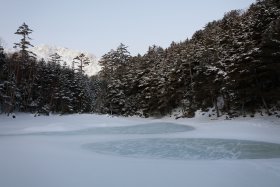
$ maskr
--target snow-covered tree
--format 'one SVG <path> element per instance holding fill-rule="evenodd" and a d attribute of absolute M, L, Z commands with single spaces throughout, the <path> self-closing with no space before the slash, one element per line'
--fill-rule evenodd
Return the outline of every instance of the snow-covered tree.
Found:
<path fill-rule="evenodd" d="M 15 33 L 16 35 L 20 35 L 22 37 L 20 41 L 21 42 L 15 43 L 14 48 L 18 48 L 20 49 L 20 53 L 22 61 L 26 63 L 28 62 L 29 58 L 33 57 L 33 59 L 36 55 L 32 52 L 28 50 L 29 47 L 33 47 L 33 46 L 30 42 L 31 38 L 28 36 L 34 31 L 32 30 L 31 30 L 27 24 L 23 23 L 17 30 Z"/>
<path fill-rule="evenodd" d="M 81 53 L 81 54 L 73 59 L 73 62 L 78 64 L 78 70 L 80 73 L 84 73 L 84 67 L 90 64 L 90 59 L 83 53 Z"/>

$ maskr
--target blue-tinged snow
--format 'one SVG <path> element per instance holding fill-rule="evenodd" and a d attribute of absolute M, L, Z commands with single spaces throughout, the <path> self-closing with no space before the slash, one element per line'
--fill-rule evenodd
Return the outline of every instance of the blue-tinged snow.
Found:
<path fill-rule="evenodd" d="M 157 119 L 127 118 L 92 115 L 41 116 L 37 117 L 27 114 L 17 114 L 16 120 L 0 114 L 0 187 L 93 187 L 144 187 L 183 187 L 187 186 L 200 187 L 208 186 L 223 187 L 246 187 L 250 186 L 259 187 L 279 187 L 280 181 L 280 160 L 279 156 L 280 132 L 280 119 L 273 117 L 241 118 L 233 120 L 209 120 L 209 118 L 181 119 L 177 120 L 170 118 Z"/>
<path fill-rule="evenodd" d="M 139 138 L 139 139 L 115 141 L 87 144 L 83 146 L 97 153 L 138 158 L 167 159 L 188 160 L 208 160 L 231 159 L 233 160 L 238 159 L 261 159 L 280 158 L 280 144 L 243 140 L 217 139 L 195 138 L 155 138 L 143 139 Z"/>
<path fill-rule="evenodd" d="M 96 135 L 117 134 L 158 134 L 175 133 L 187 131 L 194 130 L 194 128 L 190 126 L 184 125 L 180 125 L 175 123 L 165 122 L 159 122 L 157 123 L 149 123 L 138 125 L 125 126 L 109 127 L 99 127 L 87 128 L 79 130 L 63 131 L 53 131 L 39 132 L 27 133 L 9 134 L 5 134 L 5 136 L 30 135 L 50 135 L 48 136 L 55 135 L 59 136 L 72 135 Z"/>

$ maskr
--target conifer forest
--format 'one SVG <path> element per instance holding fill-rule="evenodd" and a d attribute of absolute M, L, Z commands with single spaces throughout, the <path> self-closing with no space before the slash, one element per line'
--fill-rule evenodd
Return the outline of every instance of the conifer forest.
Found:
<path fill-rule="evenodd" d="M 210 109 L 214 111 L 216 116 L 227 115 L 231 117 L 253 115 L 258 112 L 263 112 L 269 115 L 276 115 L 280 108 L 280 0 L 258 0 L 246 10 L 233 10 L 226 13 L 222 19 L 207 23 L 204 28 L 195 32 L 192 37 L 177 43 L 173 41 L 167 49 L 157 46 L 150 46 L 144 55 L 131 56 L 127 46 L 123 44 L 103 55 L 99 62 L 102 68 L 98 74 L 90 77 L 84 73 L 84 67 L 89 64 L 89 59 L 83 54 L 74 58 L 72 68 L 62 62 L 61 57 L 56 53 L 50 56 L 48 60 L 37 58 L 35 54 L 28 49 L 33 46 L 31 41 L 33 29 L 24 22 L 15 32 L 19 39 L 13 46 L 18 50 L 12 53 L 6 51 L 0 43 L 0 113 L 28 112 L 47 115 L 51 112 L 60 114 L 81 113 L 96 113 L 128 116 L 137 115 L 144 117 L 155 116 L 164 116 L 172 113 L 173 109 L 180 109 L 183 117 L 193 117 L 197 110 L 207 111 Z"/>

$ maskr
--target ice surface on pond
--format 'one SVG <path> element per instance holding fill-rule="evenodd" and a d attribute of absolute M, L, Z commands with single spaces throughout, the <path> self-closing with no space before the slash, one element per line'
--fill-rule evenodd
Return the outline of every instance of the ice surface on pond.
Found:
<path fill-rule="evenodd" d="M 172 133 L 183 132 L 187 131 L 194 130 L 194 128 L 189 126 L 176 124 L 174 123 L 160 122 L 162 123 L 150 123 L 138 125 L 130 126 L 109 127 L 98 127 L 79 130 L 71 131 L 66 131 L 58 132 L 60 131 L 52 132 L 41 132 L 31 133 L 28 135 L 82 135 L 103 134 L 159 134 Z"/>
<path fill-rule="evenodd" d="M 241 140 L 219 139 L 211 139 L 189 138 L 151 138 L 147 139 L 139 139 L 115 141 L 109 142 L 86 144 L 85 147 L 97 153 L 140 158 L 167 159 L 190 160 L 207 160 L 230 159 L 257 159 L 280 158 L 280 144 L 253 141 Z"/>

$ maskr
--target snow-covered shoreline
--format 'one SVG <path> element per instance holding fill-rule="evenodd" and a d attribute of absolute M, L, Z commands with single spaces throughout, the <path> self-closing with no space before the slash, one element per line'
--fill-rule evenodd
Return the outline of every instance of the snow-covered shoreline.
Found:
<path fill-rule="evenodd" d="M 236 134 L 242 135 L 247 133 L 256 136 L 269 131 L 270 138 L 275 133 L 277 134 L 280 129 L 280 118 L 273 116 L 258 116 L 253 118 L 249 117 L 240 117 L 229 120 L 225 120 L 223 117 L 214 119 L 204 116 L 199 116 L 195 118 L 185 118 L 175 119 L 174 117 L 152 118 L 143 118 L 135 116 L 131 117 L 119 117 L 107 115 L 89 114 L 56 115 L 44 116 L 45 115 L 34 117 L 34 114 L 22 113 L 17 113 L 15 118 L 8 117 L 4 114 L 0 115 L 0 134 L 3 134 L 11 132 L 19 133 L 42 132 L 50 132 L 79 130 L 94 127 L 108 127 L 127 126 L 143 124 L 154 122 L 168 122 L 195 127 L 199 132 L 193 134 L 205 135 L 211 137 L 213 132 L 213 137 L 218 136 L 222 138 L 226 138 L 231 135 Z"/>
<path fill-rule="evenodd" d="M 218 119 L 214 120 L 204 117 L 189 119 L 176 119 L 167 117 L 159 119 L 132 117 L 111 117 L 107 115 L 83 114 L 68 115 L 62 116 L 56 115 L 35 117 L 31 114 L 18 113 L 15 119 L 0 114 L 0 187 L 47 187 L 60 186 L 71 187 L 81 186 L 85 187 L 90 186 L 106 187 L 115 186 L 124 187 L 128 186 L 141 187 L 200 186 L 231 187 L 246 187 L 250 186 L 259 187 L 267 186 L 272 187 L 278 187 L 280 183 L 280 158 L 270 159 L 214 160 L 176 160 L 162 159 L 130 158 L 117 156 L 98 154 L 83 148 L 83 145 L 90 143 L 131 139 L 154 138 L 209 138 L 228 139 L 249 140 L 276 143 L 280 144 L 280 119 L 275 117 L 238 118 L 231 120 Z M 191 126 L 195 130 L 174 133 L 156 134 L 115 134 L 62 136 L 43 136 L 39 134 L 31 136 L 1 136 L 5 134 L 22 134 L 48 132 L 62 132 L 75 131 L 97 127 L 120 127 L 154 123 L 167 122 Z"/>

